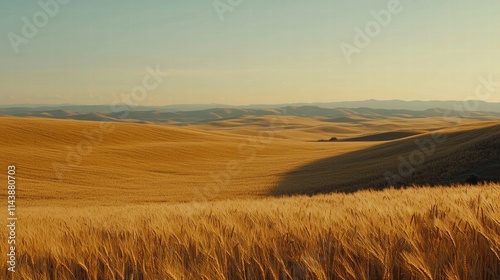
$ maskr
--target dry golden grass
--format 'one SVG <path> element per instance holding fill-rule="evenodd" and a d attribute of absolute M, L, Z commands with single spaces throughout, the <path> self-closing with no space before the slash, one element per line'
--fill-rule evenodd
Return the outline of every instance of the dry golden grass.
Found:
<path fill-rule="evenodd" d="M 119 206 L 71 208 L 53 207 L 30 207 L 20 210 L 19 219 L 18 279 L 276 279 L 498 279 L 500 269 L 500 186 L 491 184 L 477 187 L 464 186 L 431 188 L 427 187 L 402 190 L 364 191 L 349 195 L 343 194 L 250 200 L 223 201 L 198 204 L 153 204 L 146 206 Z M 1 243 L 2 253 L 7 248 Z"/>
<path fill-rule="evenodd" d="M 292 117 L 278 118 L 277 126 L 269 128 L 273 117 L 260 117 L 259 126 L 235 126 L 230 123 L 236 120 L 227 121 L 228 128 L 218 129 L 204 125 L 178 127 L 143 124 L 113 123 L 111 132 L 102 132 L 99 122 L 26 118 L 0 117 L 0 131 L 8 131 L 0 140 L 0 162 L 17 165 L 18 181 L 22 187 L 19 192 L 21 206 L 33 206 L 51 203 L 58 205 L 121 205 L 129 203 L 171 202 L 200 200 L 199 194 L 211 199 L 254 198 L 264 197 L 277 193 L 304 192 L 334 185 L 351 186 L 354 177 L 359 179 L 356 183 L 360 186 L 372 186 L 373 178 L 384 181 L 383 172 L 397 167 L 399 154 L 417 148 L 411 138 L 376 148 L 385 142 L 355 142 L 321 143 L 310 141 L 327 138 L 326 128 L 336 130 L 346 126 L 345 137 L 357 136 L 362 130 L 364 135 L 391 128 L 407 129 L 411 122 L 407 120 L 385 120 L 373 121 L 371 126 L 358 126 L 353 133 L 347 124 L 318 125 L 317 120 Z M 439 160 L 454 147 L 458 149 L 464 141 L 468 143 L 495 136 L 473 131 L 490 127 L 495 123 L 481 123 L 449 130 L 447 133 L 464 133 L 451 144 L 441 145 L 435 160 L 444 167 L 451 164 Z M 102 140 L 90 148 L 75 166 L 67 166 L 67 159 L 75 162 L 74 153 L 82 142 L 87 140 L 86 134 L 92 133 L 94 139 L 99 138 L 95 132 L 102 133 Z M 429 119 L 425 120 L 417 119 L 414 126 L 421 129 L 431 129 L 444 124 L 442 120 Z M 58 180 L 54 164 L 62 171 L 62 180 Z M 212 182 L 218 185 L 216 193 L 210 190 Z M 332 158 L 344 159 L 339 162 L 331 163 Z M 228 165 L 236 168 L 228 172 Z M 379 155 L 384 155 L 383 163 Z M 358 178 L 361 174 L 367 178 Z"/>
<path fill-rule="evenodd" d="M 23 205 L 44 205 L 49 201 L 57 204 L 78 205 L 121 205 L 125 203 L 141 203 L 174 201 L 191 201 L 198 198 L 193 194 L 201 192 L 214 177 L 226 178 L 228 163 L 234 163 L 239 171 L 233 172 L 216 197 L 220 199 L 239 197 L 267 197 L 270 191 L 288 171 L 319 159 L 370 147 L 372 143 L 344 143 L 334 146 L 280 138 L 276 135 L 265 135 L 259 139 L 259 130 L 254 130 L 252 136 L 203 130 L 199 127 L 178 127 L 142 124 L 113 123 L 111 132 L 103 134 L 102 141 L 92 146 L 91 152 L 81 158 L 81 162 L 64 172 L 62 180 L 58 180 L 53 164 L 65 169 L 68 155 L 78 149 L 78 144 L 87 140 L 86 133 L 101 130 L 99 122 L 0 117 L 0 131 L 9 131 L 0 140 L 1 147 L 0 162 L 17 165 L 18 179 L 23 188 L 19 190 Z"/>

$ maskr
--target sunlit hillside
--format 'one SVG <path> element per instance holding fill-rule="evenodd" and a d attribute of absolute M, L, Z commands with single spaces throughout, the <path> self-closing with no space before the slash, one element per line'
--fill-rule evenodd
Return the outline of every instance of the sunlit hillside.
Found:
<path fill-rule="evenodd" d="M 261 197 L 272 195 L 334 191 L 350 191 L 360 188 L 376 188 L 388 185 L 384 172 L 398 173 L 399 155 L 406 157 L 414 150 L 418 150 L 415 140 L 425 141 L 435 133 L 436 126 L 433 120 L 408 134 L 398 134 L 403 138 L 380 142 L 380 126 L 388 128 L 388 124 L 381 123 L 375 128 L 366 127 L 362 139 L 375 141 L 348 140 L 359 135 L 358 128 L 347 135 L 340 136 L 334 132 L 321 132 L 324 127 L 314 130 L 315 120 L 307 130 L 307 119 L 269 117 L 257 127 L 249 126 L 244 128 L 232 127 L 230 132 L 204 125 L 185 126 L 181 127 L 142 124 L 94 122 L 29 118 L 0 118 L 0 130 L 9 132 L 0 139 L 2 150 L 0 161 L 17 165 L 20 188 L 20 203 L 26 205 L 45 205 L 49 200 L 56 204 L 85 205 L 120 205 L 124 203 L 139 203 Z M 417 172 L 404 178 L 402 184 L 462 181 L 460 177 L 481 166 L 485 175 L 497 176 L 494 164 L 499 155 L 500 128 L 495 122 L 466 125 L 436 131 L 447 137 L 447 141 L 437 144 L 435 152 L 427 157 L 425 164 L 415 167 Z M 336 142 L 317 142 L 328 135 L 345 140 Z M 401 131 L 406 125 L 394 121 L 391 126 Z M 329 129 L 343 129 L 337 124 L 332 124 Z M 229 126 L 239 120 L 227 120 Z"/>
<path fill-rule="evenodd" d="M 274 128 L 278 134 L 280 127 L 254 131 L 252 136 L 211 131 L 197 127 L 178 127 L 142 124 L 116 123 L 106 123 L 64 120 L 25 118 L 0 118 L 0 131 L 9 131 L 0 141 L 1 148 L 0 161 L 17 165 L 19 184 L 23 186 L 19 192 L 21 205 L 46 205 L 48 200 L 58 204 L 83 205 L 120 205 L 124 203 L 138 203 L 219 199 L 239 197 L 261 197 L 268 196 L 273 187 L 279 183 L 280 178 L 290 170 L 319 159 L 370 147 L 372 143 L 344 143 L 334 146 L 282 138 L 274 135 Z"/>

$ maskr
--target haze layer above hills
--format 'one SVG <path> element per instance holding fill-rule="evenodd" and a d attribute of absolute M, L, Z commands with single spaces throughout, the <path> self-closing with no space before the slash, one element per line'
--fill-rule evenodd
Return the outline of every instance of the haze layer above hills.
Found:
<path fill-rule="evenodd" d="M 75 105 L 69 104 L 47 105 L 21 104 L 0 106 L 0 115 L 7 115 L 24 114 L 32 112 L 40 112 L 60 110 L 71 111 L 83 113 L 108 113 L 128 110 L 147 111 L 173 112 L 184 111 L 197 111 L 218 108 L 247 109 L 264 109 L 288 107 L 312 106 L 331 109 L 342 108 L 366 108 L 396 110 L 407 110 L 424 111 L 430 109 L 441 108 L 447 110 L 454 110 L 467 104 L 471 111 L 490 112 L 500 113 L 500 103 L 495 103 L 478 100 L 460 101 L 437 101 L 414 101 L 392 100 L 366 100 L 364 101 L 354 101 L 303 103 L 269 104 L 237 105 L 219 104 L 183 104 L 159 106 L 135 106 L 131 107 L 123 104 L 119 105 Z"/>

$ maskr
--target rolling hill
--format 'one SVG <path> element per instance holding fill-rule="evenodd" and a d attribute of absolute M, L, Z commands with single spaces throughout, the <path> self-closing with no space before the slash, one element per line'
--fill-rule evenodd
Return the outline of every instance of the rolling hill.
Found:
<path fill-rule="evenodd" d="M 365 188 L 381 189 L 390 186 L 406 186 L 416 184 L 448 184 L 464 182 L 468 176 L 475 174 L 484 180 L 491 181 L 500 181 L 500 126 L 498 122 L 460 126 L 422 134 L 388 142 L 350 153 L 343 154 L 307 164 L 289 172 L 274 191 L 275 195 L 300 193 L 309 194 L 324 192 L 350 192 Z M 335 146 L 339 142 L 318 143 L 318 144 Z M 368 139 L 371 137 L 364 137 L 360 139 Z"/>
<path fill-rule="evenodd" d="M 20 203 L 32 205 L 51 203 L 59 205 L 87 205 L 160 202 L 262 197 L 288 194 L 347 191 L 352 191 L 362 188 L 382 188 L 388 185 L 384 173 L 391 172 L 397 175 L 400 155 L 405 158 L 418 148 L 414 141 L 426 141 L 434 133 L 438 132 L 447 137 L 446 141 L 436 146 L 435 152 L 425 158 L 425 162 L 417 166 L 411 176 L 404 176 L 395 185 L 419 183 L 431 184 L 459 182 L 473 172 L 486 179 L 498 180 L 499 126 L 497 122 L 472 124 L 429 132 L 390 141 L 352 141 L 320 143 L 304 140 L 332 134 L 314 120 L 298 117 L 278 117 L 278 126 L 251 126 L 241 127 L 228 120 L 222 129 L 208 124 L 178 127 L 162 125 L 7 117 L 0 117 L 0 130 L 6 132 L 0 142 L 2 149 L 0 161 L 18 165 L 19 182 L 22 187 Z M 343 132 L 346 138 L 394 127 L 405 128 L 406 123 L 383 120 L 371 126 L 353 127 Z M 421 128 L 430 129 L 440 122 L 431 118 L 426 126 L 422 123 Z M 267 117 L 252 121 L 260 123 L 273 120 Z M 330 129 L 341 129 L 338 125 Z M 295 124 L 286 123 L 282 118 Z"/>

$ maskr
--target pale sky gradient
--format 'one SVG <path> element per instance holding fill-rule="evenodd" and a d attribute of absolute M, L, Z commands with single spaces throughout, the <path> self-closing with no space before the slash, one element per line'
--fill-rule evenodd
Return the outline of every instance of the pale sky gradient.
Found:
<path fill-rule="evenodd" d="M 374 18 L 369 12 L 386 9 L 389 0 L 310 0 L 246 0 L 232 12 L 224 13 L 225 21 L 220 20 L 210 0 L 146 0 L 142 1 L 120 0 L 70 0 L 27 44 L 19 46 L 19 54 L 15 53 L 8 38 L 10 32 L 22 35 L 23 16 L 32 21 L 33 14 L 41 9 L 37 1 L 25 0 L 1 1 L 0 10 L 0 104 L 106 104 L 112 102 L 117 94 L 126 94 L 142 83 L 146 66 L 158 66 L 172 74 L 159 87 L 151 91 L 142 105 L 155 105 L 187 103 L 215 103 L 236 104 L 314 102 L 375 99 L 430 100 L 462 100 L 473 94 L 479 77 L 491 74 L 500 82 L 500 0 L 400 1 L 403 9 L 360 54 L 353 55 L 351 64 L 347 63 L 338 44 L 344 42 L 353 44 L 354 27 L 362 28 Z M 500 89 L 487 101 L 500 102 Z"/>

